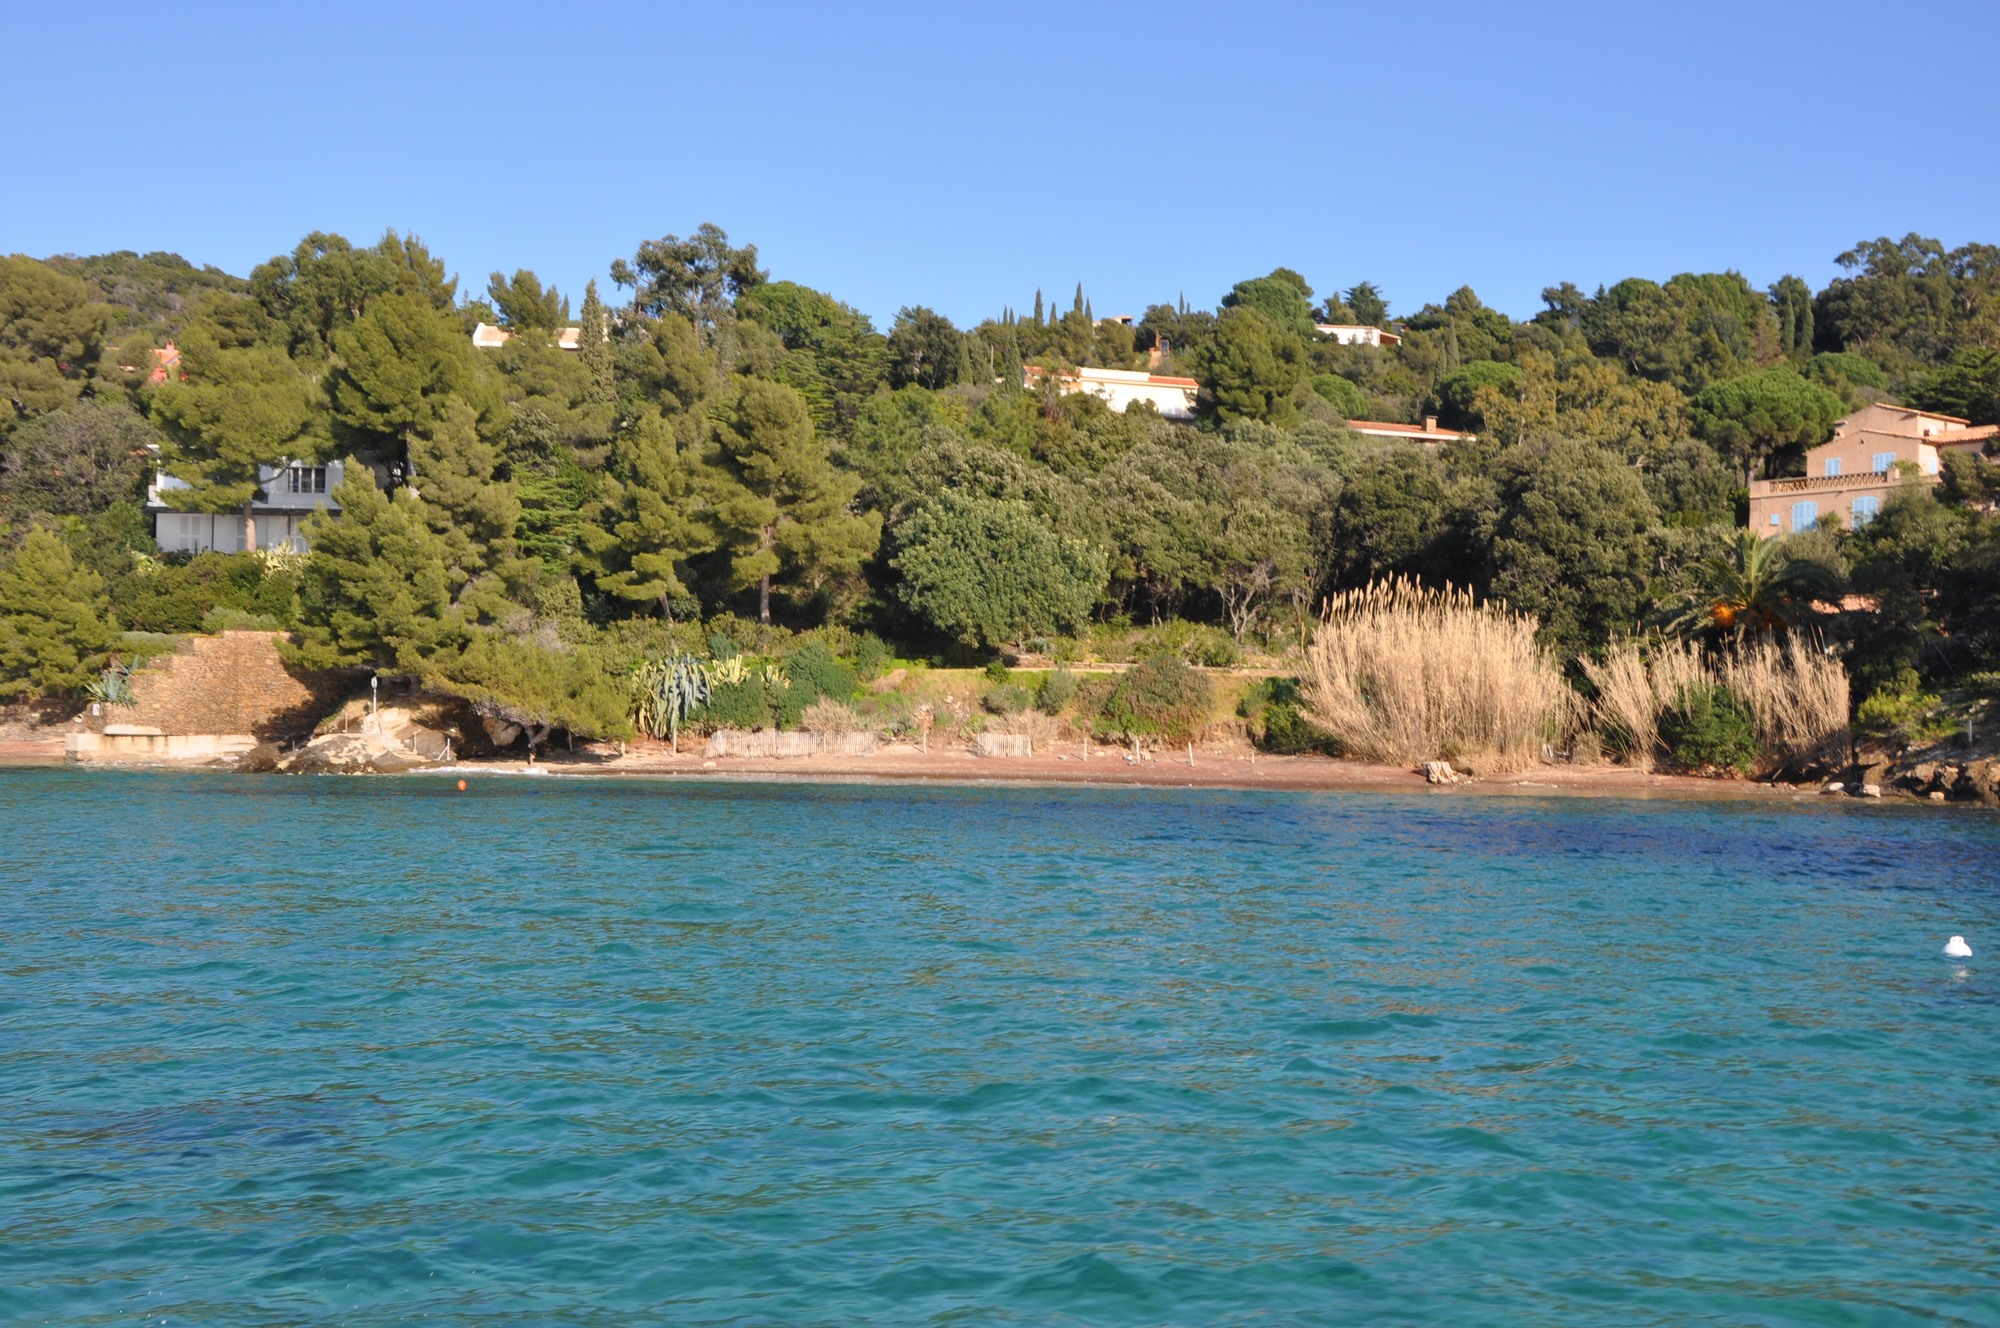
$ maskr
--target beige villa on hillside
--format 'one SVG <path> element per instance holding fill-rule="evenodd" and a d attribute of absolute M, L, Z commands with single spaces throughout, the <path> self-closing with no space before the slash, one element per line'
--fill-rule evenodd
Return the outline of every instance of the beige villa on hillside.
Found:
<path fill-rule="evenodd" d="M 1871 520 L 1897 485 L 1908 482 L 1937 483 L 1943 452 L 1957 451 L 1978 454 L 2000 433 L 2000 426 L 1971 427 L 1965 419 L 1877 402 L 1839 421 L 1831 440 L 1808 451 L 1806 476 L 1752 481 L 1749 487 L 1749 526 L 1766 537 L 1812 528 L 1832 516 L 1847 530 Z"/>

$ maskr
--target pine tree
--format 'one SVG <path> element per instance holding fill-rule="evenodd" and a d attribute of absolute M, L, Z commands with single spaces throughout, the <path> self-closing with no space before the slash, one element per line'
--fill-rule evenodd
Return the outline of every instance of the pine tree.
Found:
<path fill-rule="evenodd" d="M 77 693 L 102 670 L 116 639 L 109 618 L 103 579 L 95 572 L 78 564 L 65 541 L 47 529 L 33 529 L 17 551 L 0 558 L 0 698 L 27 696 L 55 697 Z"/>
<path fill-rule="evenodd" d="M 464 611 L 454 604 L 447 546 L 431 527 L 421 499 L 406 489 L 384 494 L 366 467 L 352 462 L 332 496 L 341 512 L 314 514 L 305 529 L 312 546 L 302 577 L 302 643 L 295 653 L 300 663 L 314 669 L 374 663 L 424 675 L 462 648 L 469 636 Z"/>
<path fill-rule="evenodd" d="M 610 343 L 608 319 L 593 277 L 587 284 L 580 312 L 578 357 L 591 375 L 593 400 L 601 403 L 611 401 L 614 388 L 614 362 L 613 349 Z"/>
<path fill-rule="evenodd" d="M 319 389 L 280 348 L 259 345 L 222 347 L 208 329 L 192 327 L 182 338 L 183 381 L 170 381 L 158 388 L 150 410 L 170 442 L 163 455 L 164 469 L 190 487 L 165 493 L 176 507 L 208 513 L 242 513 L 247 547 L 257 547 L 252 505 L 260 493 L 259 466 L 321 458 L 328 448 Z"/>
<path fill-rule="evenodd" d="M 525 583 L 528 568 L 518 553 L 516 538 L 521 508 L 514 484 L 497 479 L 499 452 L 479 434 L 475 412 L 461 401 L 450 399 L 440 407 L 438 422 L 410 443 L 413 471 L 422 478 L 417 486 L 427 523 L 442 541 L 455 601 L 480 619 L 495 620 L 504 614 L 508 591 Z"/>
<path fill-rule="evenodd" d="M 807 597 L 856 572 L 880 545 L 880 513 L 856 514 L 850 510 L 860 481 L 833 468 L 824 442 L 815 433 L 804 397 L 788 387 L 752 378 L 718 428 L 722 462 L 731 482 L 717 505 L 736 589 L 758 588 L 760 621 L 769 622 L 773 584 L 782 575 Z"/>
<path fill-rule="evenodd" d="M 579 566 L 603 593 L 633 603 L 656 604 L 671 619 L 677 605 L 691 597 L 685 581 L 685 566 L 689 559 L 715 548 L 720 538 L 707 489 L 712 488 L 702 459 L 677 439 L 673 421 L 649 411 L 614 441 L 611 462 L 612 479 L 592 523 L 580 532 Z"/>
<path fill-rule="evenodd" d="M 484 427 L 494 431 L 505 423 L 505 404 L 492 385 L 460 325 L 450 317 L 408 296 L 394 293 L 375 300 L 363 316 L 334 336 L 339 361 L 332 376 L 335 421 L 355 446 L 391 458 L 407 456 L 410 442 L 418 435 L 435 429 L 452 397 L 472 406 Z"/>

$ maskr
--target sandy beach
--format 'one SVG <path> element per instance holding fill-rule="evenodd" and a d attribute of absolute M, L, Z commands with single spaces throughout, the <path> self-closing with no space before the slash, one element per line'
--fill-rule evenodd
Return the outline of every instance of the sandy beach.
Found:
<path fill-rule="evenodd" d="M 1759 782 L 1644 773 L 1616 766 L 1550 766 L 1465 780 L 1455 785 L 1432 785 L 1415 769 L 1311 756 L 1272 756 L 1196 750 L 1191 765 L 1185 751 L 1136 760 L 1111 747 L 1097 746 L 1087 761 L 1071 743 L 1068 750 L 1023 757 L 982 758 L 960 748 L 924 750 L 889 744 L 872 756 L 819 755 L 793 758 L 705 758 L 689 751 L 676 756 L 662 750 L 552 752 L 535 764 L 557 774 L 845 782 L 864 781 L 1124 785 L 1152 787 L 1258 788 L 1301 791 L 1383 791 L 1445 795 L 1470 792 L 1537 795 L 1782 800 L 1820 796 L 1817 786 L 1772 785 Z M 462 769 L 517 773 L 529 768 L 523 760 L 468 763 Z"/>
<path fill-rule="evenodd" d="M 1551 796 L 1789 800 L 1820 796 L 1819 787 L 1641 772 L 1616 765 L 1553 765 L 1469 778 L 1455 785 L 1431 785 L 1416 769 L 1312 756 L 1279 756 L 1196 749 L 1191 765 L 1185 750 L 1135 760 L 1124 750 L 1098 744 L 1086 760 L 1075 745 L 1029 757 L 981 758 L 962 748 L 921 749 L 890 743 L 871 756 L 825 754 L 790 758 L 703 758 L 696 739 L 679 756 L 649 744 L 620 755 L 613 744 L 548 752 L 533 767 L 564 775 L 724 779 L 1122 785 L 1157 787 L 1261 788 L 1279 790 L 1513 794 Z M 61 765 L 64 761 L 62 736 L 0 739 L 0 767 Z M 465 761 L 452 768 L 456 773 L 520 774 L 531 768 L 520 758 Z"/>

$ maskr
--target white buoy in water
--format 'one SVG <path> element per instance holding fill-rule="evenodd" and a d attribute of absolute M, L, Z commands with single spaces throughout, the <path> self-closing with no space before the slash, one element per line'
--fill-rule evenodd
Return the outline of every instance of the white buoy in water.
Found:
<path fill-rule="evenodd" d="M 1952 935 L 1943 948 L 1943 954 L 1948 957 L 1957 958 L 1972 958 L 1973 950 L 1961 935 Z"/>

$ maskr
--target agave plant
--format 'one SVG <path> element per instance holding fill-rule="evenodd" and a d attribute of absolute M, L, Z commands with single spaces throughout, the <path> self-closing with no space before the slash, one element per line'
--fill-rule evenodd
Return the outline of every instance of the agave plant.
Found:
<path fill-rule="evenodd" d="M 707 670 L 691 656 L 683 655 L 655 661 L 644 661 L 634 669 L 631 683 L 636 724 L 640 731 L 656 737 L 669 736 L 674 752 L 678 753 L 678 730 L 695 708 L 707 702 L 711 695 L 711 681 Z"/>
<path fill-rule="evenodd" d="M 708 674 L 711 684 L 725 686 L 740 685 L 747 681 L 750 675 L 748 667 L 740 656 L 731 656 L 714 661 L 708 668 Z"/>
<path fill-rule="evenodd" d="M 84 685 L 84 691 L 93 701 L 108 706 L 130 706 L 136 704 L 136 697 L 130 683 L 130 670 L 122 664 L 115 662 L 106 668 L 98 679 Z"/>

